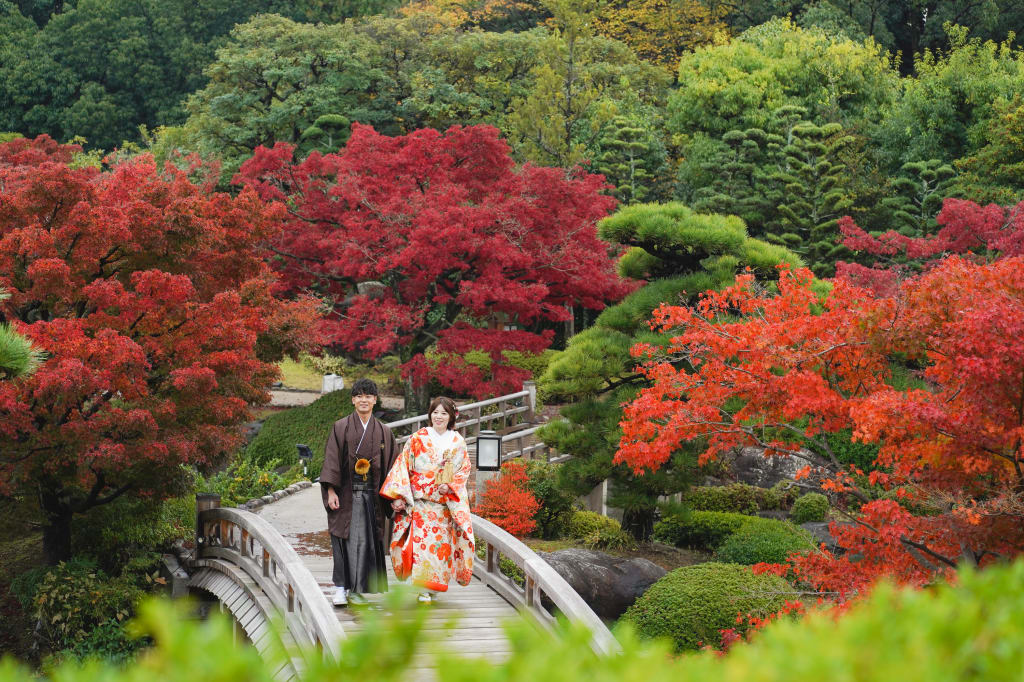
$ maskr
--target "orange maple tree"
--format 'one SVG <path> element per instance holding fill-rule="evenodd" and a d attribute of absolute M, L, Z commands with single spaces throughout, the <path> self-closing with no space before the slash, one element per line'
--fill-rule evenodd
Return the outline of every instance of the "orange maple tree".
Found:
<path fill-rule="evenodd" d="M 693 307 L 664 305 L 654 313 L 653 328 L 675 332 L 667 352 L 639 344 L 633 353 L 649 359 L 643 370 L 653 383 L 625 408 L 622 440 L 616 458 L 640 472 L 659 468 L 684 441 L 706 439 L 705 462 L 737 446 L 758 446 L 769 457 L 796 457 L 807 463 L 800 475 L 818 479 L 825 490 L 847 494 L 862 503 L 849 524 L 832 524 L 831 531 L 846 552 L 839 557 L 824 549 L 770 570 L 791 571 L 803 582 L 846 601 L 884 575 L 904 584 L 923 585 L 952 572 L 962 562 L 981 564 L 1024 551 L 1024 345 L 1024 258 L 1014 257 L 983 265 L 952 256 L 916 279 L 903 283 L 897 296 L 882 299 L 839 279 L 825 295 L 818 294 L 809 270 L 782 271 L 777 296 L 768 296 L 745 274 L 728 290 L 708 293 Z M 827 435 L 851 428 L 855 440 L 879 445 L 874 469 L 867 473 L 840 462 Z M 893 499 L 877 499 L 879 487 L 896 490 L 896 497 L 925 498 L 938 513 L 917 516 Z M 899 390 L 892 385 L 895 359 L 916 368 L 922 388 Z"/>
<path fill-rule="evenodd" d="M 523 537 L 533 531 L 536 526 L 535 516 L 541 505 L 528 488 L 528 479 L 525 463 L 510 461 L 502 465 L 500 475 L 485 482 L 475 513 L 489 520 L 516 537 Z"/>

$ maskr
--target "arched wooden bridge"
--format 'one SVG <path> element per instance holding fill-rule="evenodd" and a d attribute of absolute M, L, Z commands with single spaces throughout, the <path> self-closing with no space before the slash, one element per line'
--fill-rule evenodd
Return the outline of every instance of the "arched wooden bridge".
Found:
<path fill-rule="evenodd" d="M 325 656 L 338 657 L 342 639 L 362 627 L 360 616 L 383 595 L 372 595 L 369 606 L 336 608 L 330 604 L 332 559 L 319 486 L 306 484 L 297 491 L 255 512 L 230 508 L 213 508 L 199 512 L 196 552 L 189 587 L 213 595 L 235 619 L 250 641 L 263 653 L 280 644 L 319 647 Z M 552 605 L 569 620 L 585 624 L 593 632 L 592 647 L 598 653 L 612 653 L 619 645 L 601 620 L 563 578 L 523 543 L 483 518 L 472 517 L 477 545 L 487 552 L 475 562 L 473 580 L 465 587 L 454 584 L 431 605 L 424 638 L 433 646 L 443 646 L 446 639 L 458 639 L 457 649 L 466 656 L 505 657 L 510 650 L 502 626 L 509 618 L 527 618 L 549 629 L 555 620 L 544 604 Z M 298 675 L 297 662 L 285 662 L 274 672 L 278 680 L 290 680 Z M 526 578 L 516 582 L 499 569 L 503 558 L 514 563 Z M 276 616 L 283 616 L 285 642 L 280 642 L 269 622 Z M 418 661 L 425 678 L 433 678 L 430 656 Z M 481 415 L 479 408 L 474 419 L 477 427 L 493 415 Z M 525 391 L 503 399 L 530 397 Z"/>

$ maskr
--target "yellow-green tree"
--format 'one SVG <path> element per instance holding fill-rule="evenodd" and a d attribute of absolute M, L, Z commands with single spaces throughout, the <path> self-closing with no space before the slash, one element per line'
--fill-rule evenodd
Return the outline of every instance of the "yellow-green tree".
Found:
<path fill-rule="evenodd" d="M 712 10 L 697 0 L 641 0 L 637 2 L 622 0 L 614 0 L 599 8 L 593 18 L 592 26 L 596 33 L 618 40 L 626 44 L 641 58 L 661 65 L 675 73 L 682 55 L 697 47 L 724 40 L 728 30 L 722 19 L 723 11 L 719 9 Z"/>
<path fill-rule="evenodd" d="M 543 43 L 539 65 L 533 70 L 534 86 L 527 96 L 513 103 L 513 111 L 508 119 L 508 133 L 519 154 L 525 159 L 544 165 L 570 166 L 589 158 L 590 151 L 607 126 L 620 112 L 618 99 L 633 90 L 643 102 L 659 98 L 667 85 L 668 77 L 662 70 L 642 62 L 622 43 L 594 35 L 592 21 L 599 4 L 598 0 L 548 0 L 547 5 L 553 15 L 549 38 Z"/>

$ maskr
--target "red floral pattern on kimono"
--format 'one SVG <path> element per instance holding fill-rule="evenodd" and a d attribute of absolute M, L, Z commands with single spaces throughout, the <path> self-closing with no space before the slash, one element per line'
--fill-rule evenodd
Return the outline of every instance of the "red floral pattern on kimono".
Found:
<path fill-rule="evenodd" d="M 439 437 L 428 428 L 418 430 L 406 444 L 383 483 L 380 493 L 384 498 L 405 500 L 406 509 L 395 513 L 390 552 L 395 574 L 401 581 L 410 578 L 413 583 L 434 591 L 446 591 L 453 575 L 459 584 L 467 585 L 471 580 L 475 546 L 466 486 L 472 469 L 464 438 L 456 432 L 450 431 Z M 442 496 L 438 491 L 437 475 L 444 469 L 446 459 L 452 460 L 454 479 L 449 485 L 450 492 Z M 444 442 L 444 447 L 436 447 L 438 442 Z"/>

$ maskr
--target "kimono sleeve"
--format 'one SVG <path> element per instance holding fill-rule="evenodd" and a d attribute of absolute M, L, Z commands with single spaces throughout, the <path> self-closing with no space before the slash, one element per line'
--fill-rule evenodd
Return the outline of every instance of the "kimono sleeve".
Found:
<path fill-rule="evenodd" d="M 343 455 L 344 444 L 339 437 L 339 423 L 336 422 L 333 426 L 325 447 L 324 460 L 319 477 L 321 486 L 322 499 L 325 509 L 328 508 L 327 497 L 329 487 L 334 487 L 336 491 L 342 487 L 341 472 L 341 459 Z"/>
<path fill-rule="evenodd" d="M 467 484 L 472 471 L 472 464 L 469 457 L 465 439 L 460 437 L 457 446 L 458 448 L 455 465 L 454 478 L 450 488 L 462 499 L 466 499 Z"/>
<path fill-rule="evenodd" d="M 411 446 L 415 436 L 407 442 L 407 443 L 395 460 L 384 481 L 380 491 L 382 497 L 393 500 L 402 499 L 410 509 L 413 504 L 413 496 L 409 473 L 411 458 Z"/>

